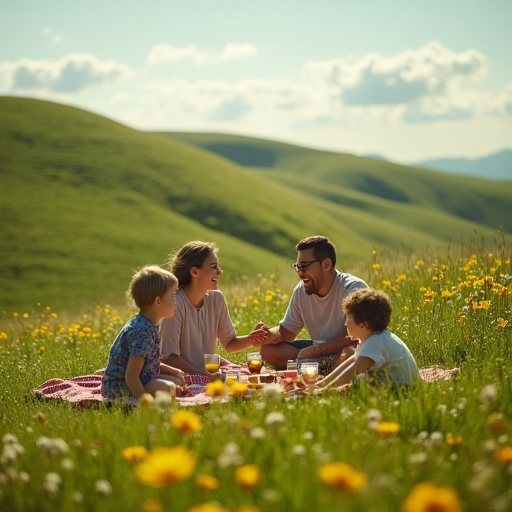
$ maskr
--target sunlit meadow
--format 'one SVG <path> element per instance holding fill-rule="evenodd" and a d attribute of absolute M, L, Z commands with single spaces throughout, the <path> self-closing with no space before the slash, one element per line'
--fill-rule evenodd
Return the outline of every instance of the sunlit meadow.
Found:
<path fill-rule="evenodd" d="M 511 368 L 512 280 L 509 247 L 501 243 L 491 250 L 476 246 L 446 250 L 444 255 L 381 255 L 375 250 L 355 273 L 391 296 L 394 308 L 391 329 L 407 342 L 421 367 L 461 368 L 459 375 L 448 381 L 424 383 L 402 395 L 387 390 L 362 387 L 342 397 L 333 390 L 318 396 L 285 397 L 274 384 L 247 397 L 242 387 L 209 389 L 210 394 L 232 393 L 230 402 L 217 401 L 205 406 L 182 407 L 162 396 L 130 408 L 119 405 L 80 409 L 68 403 L 37 400 L 32 389 L 52 377 L 68 378 L 88 374 L 104 366 L 114 336 L 133 310 L 101 304 L 73 318 L 42 303 L 35 311 L 21 311 L 0 322 L 1 407 L 0 412 L 0 510 L 51 511 L 216 511 L 249 512 L 321 510 L 388 511 L 504 511 L 512 509 L 512 372 Z M 268 275 L 223 289 L 239 333 L 247 333 L 258 320 L 274 325 L 284 313 L 294 281 L 289 278 Z M 244 353 L 229 355 L 233 361 L 244 361 Z"/>

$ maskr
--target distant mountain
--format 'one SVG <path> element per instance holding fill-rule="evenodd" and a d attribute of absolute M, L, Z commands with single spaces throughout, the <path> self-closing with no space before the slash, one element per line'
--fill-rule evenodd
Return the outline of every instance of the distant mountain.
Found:
<path fill-rule="evenodd" d="M 480 178 L 496 181 L 512 181 L 512 149 L 507 149 L 482 158 L 474 159 L 452 158 L 429 160 L 416 163 L 411 165 L 423 168 L 441 171 L 464 176 Z"/>

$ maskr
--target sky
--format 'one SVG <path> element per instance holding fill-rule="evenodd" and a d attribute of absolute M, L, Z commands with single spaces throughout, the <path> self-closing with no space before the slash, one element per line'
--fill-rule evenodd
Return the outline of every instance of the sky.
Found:
<path fill-rule="evenodd" d="M 212 132 L 245 135 L 359 155 L 377 155 L 402 164 L 437 158 L 479 158 L 512 146 L 512 0 L 181 0 L 0 0 L 0 95 L 40 98 L 79 107 L 141 130 Z"/>

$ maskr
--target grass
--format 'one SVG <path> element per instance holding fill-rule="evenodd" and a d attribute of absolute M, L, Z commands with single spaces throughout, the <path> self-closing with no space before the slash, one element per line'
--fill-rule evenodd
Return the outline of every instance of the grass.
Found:
<path fill-rule="evenodd" d="M 22 98 L 0 97 L 0 201 L 2 205 L 0 259 L 0 311 L 30 311 L 38 302 L 76 312 L 91 302 L 108 302 L 124 292 L 126 275 L 146 263 L 164 264 L 170 252 L 192 239 L 215 240 L 220 248 L 221 263 L 226 271 L 224 282 L 235 281 L 264 272 L 287 273 L 295 255 L 294 246 L 302 237 L 326 233 L 337 246 L 341 267 L 348 269 L 358 266 L 373 247 L 382 251 L 435 251 L 451 240 L 457 243 L 478 236 L 492 244 L 501 226 L 506 234 L 511 230 L 510 200 L 512 185 L 473 180 L 352 156 L 312 150 L 254 139 L 224 136 L 225 152 L 219 151 L 219 136 L 205 136 L 200 145 L 174 134 L 156 134 L 137 131 L 88 112 L 58 104 Z"/>
<path fill-rule="evenodd" d="M 187 409 L 174 404 L 78 410 L 67 403 L 35 400 L 32 389 L 51 377 L 65 378 L 90 373 L 104 365 L 112 339 L 132 311 L 123 305 L 92 305 L 77 316 L 43 306 L 27 315 L 5 315 L 0 332 L 1 409 L 0 509 L 27 511 L 105 510 L 150 511 L 301 511 L 309 509 L 371 511 L 423 510 L 452 511 L 511 510 L 512 443 L 511 300 L 512 285 L 509 241 L 493 245 L 449 246 L 437 253 L 368 253 L 358 275 L 390 294 L 394 308 L 391 329 L 406 341 L 421 368 L 437 364 L 447 368 L 460 367 L 460 375 L 451 381 L 423 384 L 404 395 L 364 386 L 344 397 L 332 391 L 319 397 L 276 398 L 261 392 L 249 398 Z M 249 331 L 258 319 L 275 324 L 284 313 L 293 284 L 269 273 L 254 280 L 239 280 L 224 287 L 231 314 L 240 334 Z M 178 447 L 180 451 L 167 453 L 158 467 L 158 448 Z M 165 476 L 166 484 L 161 487 L 150 486 L 147 479 Z M 175 414 L 185 411 L 188 432 Z M 230 358 L 242 362 L 245 353 L 231 354 Z M 139 472 L 146 467 L 146 480 Z"/>

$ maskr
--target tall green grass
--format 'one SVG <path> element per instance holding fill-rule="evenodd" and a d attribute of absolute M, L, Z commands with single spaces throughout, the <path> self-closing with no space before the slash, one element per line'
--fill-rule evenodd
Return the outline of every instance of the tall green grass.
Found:
<path fill-rule="evenodd" d="M 357 271 L 371 286 L 388 291 L 394 307 L 391 329 L 405 340 L 422 368 L 438 364 L 445 368 L 460 367 L 460 374 L 452 380 L 422 384 L 403 395 L 364 386 L 342 397 L 333 390 L 317 397 L 273 398 L 263 393 L 192 408 L 148 405 L 129 409 L 119 406 L 80 410 L 67 403 L 37 400 L 32 389 L 51 377 L 69 378 L 90 373 L 104 365 L 114 336 L 133 310 L 123 305 L 92 305 L 78 316 L 44 306 L 23 317 L 22 313 L 3 318 L 0 331 L 0 433 L 0 509 L 26 511 L 104 510 L 109 511 L 192 511 L 196 510 L 263 511 L 343 510 L 395 512 L 413 500 L 412 510 L 467 511 L 512 509 L 512 428 L 512 371 L 510 365 L 512 353 L 512 281 L 510 242 L 492 246 L 452 246 L 437 254 L 371 253 Z M 284 314 L 293 282 L 270 273 L 255 280 L 241 280 L 223 288 L 238 332 L 248 332 L 259 319 L 274 325 Z M 156 489 L 140 482 L 136 468 L 141 462 L 129 461 L 125 448 L 142 447 L 150 453 L 158 447 L 185 447 L 197 458 L 191 476 Z M 171 424 L 171 418 L 183 408 L 196 415 L 204 428 L 187 436 Z M 241 486 L 237 471 L 248 471 L 247 464 L 258 466 L 262 478 L 255 485 Z M 198 475 L 209 475 L 219 487 L 208 490 Z M 330 469 L 337 487 L 320 478 L 320 471 Z M 191 455 L 184 453 L 169 471 L 182 467 Z M 417 494 L 418 483 L 435 486 L 427 494 Z M 351 468 L 364 477 L 360 489 Z M 245 353 L 228 355 L 233 360 L 243 362 Z M 434 498 L 442 501 L 437 508 L 428 508 Z M 349 466 L 325 466 L 331 462 L 341 462 Z M 53 439 L 56 453 L 48 451 Z"/>

